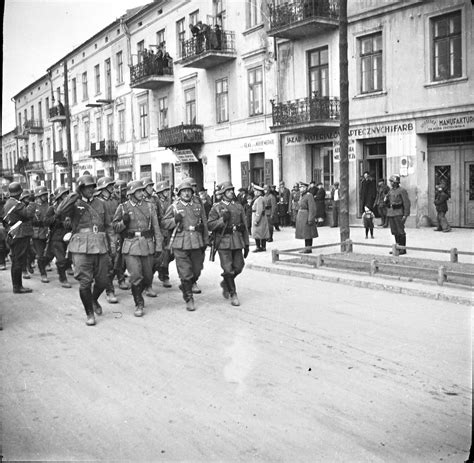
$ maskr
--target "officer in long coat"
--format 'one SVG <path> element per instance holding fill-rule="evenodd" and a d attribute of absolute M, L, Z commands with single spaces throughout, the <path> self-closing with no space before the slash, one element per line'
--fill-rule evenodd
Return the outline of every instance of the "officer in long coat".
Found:
<path fill-rule="evenodd" d="M 277 201 L 274 194 L 272 194 L 270 185 L 264 185 L 263 190 L 264 188 L 264 194 L 263 198 L 265 206 L 265 214 L 267 218 L 268 225 L 269 231 L 270 236 L 267 241 L 272 242 L 273 241 L 274 225 L 278 225 Z"/>
<path fill-rule="evenodd" d="M 304 182 L 299 182 L 301 196 L 298 205 L 298 213 L 296 219 L 295 239 L 305 239 L 305 248 L 301 253 L 312 253 L 313 238 L 319 237 L 316 224 L 316 207 L 313 195 L 308 191 L 309 184 Z"/>
<path fill-rule="evenodd" d="M 10 197 L 6 202 L 4 208 L 4 222 L 7 226 L 7 242 L 10 248 L 11 258 L 11 277 L 14 293 L 19 294 L 31 293 L 32 289 L 23 287 L 22 278 L 22 269 L 26 267 L 27 255 L 30 245 L 30 240 L 33 233 L 32 225 L 32 221 L 35 211 L 35 204 L 31 203 L 27 205 L 19 200 L 23 190 L 20 183 L 16 182 L 11 182 L 8 187 Z"/>
<path fill-rule="evenodd" d="M 127 192 L 129 200 L 117 208 L 113 221 L 114 230 L 123 236 L 122 254 L 125 260 L 128 272 L 135 304 L 135 316 L 140 317 L 144 315 L 144 300 L 142 294 L 145 288 L 150 286 L 153 278 L 153 257 L 160 254 L 162 250 L 163 238 L 159 225 L 156 210 L 150 202 L 144 200 L 144 186 L 142 180 L 129 181 Z"/>
<path fill-rule="evenodd" d="M 204 208 L 201 203 L 193 200 L 194 191 L 190 182 L 183 182 L 178 187 L 178 198 L 168 209 L 162 221 L 163 227 L 169 230 L 173 230 L 171 238 L 171 247 L 175 256 L 177 269 L 181 282 L 180 288 L 188 311 L 194 311 L 193 286 L 200 275 L 203 268 L 205 250 L 209 243 L 208 225 Z"/>
<path fill-rule="evenodd" d="M 83 175 L 77 179 L 77 191 L 70 194 L 58 207 L 57 212 L 59 216 L 71 216 L 72 228 L 72 236 L 67 249 L 72 255 L 75 279 L 79 281 L 79 292 L 87 317 L 86 325 L 92 326 L 96 323 L 94 312 L 98 315 L 102 315 L 102 308 L 98 299 L 109 283 L 109 244 L 106 229 L 112 218 L 108 216 L 108 213 L 103 201 L 93 195 L 97 185 L 91 175 Z"/>
<path fill-rule="evenodd" d="M 231 298 L 231 304 L 234 306 L 240 306 L 236 291 L 235 279 L 242 271 L 244 267 L 244 259 L 248 256 L 249 250 L 249 236 L 245 221 L 245 215 L 243 207 L 235 198 L 235 194 L 234 187 L 231 182 L 224 182 L 220 188 L 223 193 L 223 199 L 212 207 L 209 214 L 208 224 L 209 230 L 214 232 L 216 243 L 216 248 L 219 254 L 223 280 L 220 284 L 223 290 L 223 295 L 226 299 Z"/>
<path fill-rule="evenodd" d="M 396 243 L 401 246 L 406 246 L 406 240 L 405 223 L 410 214 L 410 208 L 411 204 L 406 190 L 400 186 L 400 177 L 397 175 L 393 175 L 389 177 L 390 189 L 386 197 L 387 211 L 387 215 L 392 235 L 394 235 Z M 404 248 L 399 250 L 399 254 L 402 255 L 406 254 L 406 249 Z"/>
<path fill-rule="evenodd" d="M 46 215 L 45 222 L 49 229 L 48 243 L 46 253 L 47 260 L 50 261 L 55 258 L 56 265 L 60 283 L 63 288 L 71 288 L 71 284 L 67 281 L 66 270 L 68 261 L 66 255 L 67 245 L 64 240 L 65 234 L 71 231 L 71 222 L 70 218 L 61 215 L 57 213 L 58 207 L 69 193 L 69 189 L 63 186 L 59 186 L 54 192 L 54 203 L 48 207 Z"/>
<path fill-rule="evenodd" d="M 252 252 L 262 252 L 266 251 L 266 243 L 270 236 L 269 226 L 265 209 L 266 205 L 263 196 L 264 189 L 258 185 L 254 185 L 254 190 L 255 198 L 252 205 L 252 235 L 256 243 L 256 249 Z"/>
<path fill-rule="evenodd" d="M 48 197 L 48 189 L 44 186 L 39 186 L 34 191 L 35 200 L 33 204 L 35 204 L 35 214 L 32 222 L 33 228 L 32 244 L 37 258 L 38 267 L 40 272 L 41 280 L 44 283 L 50 283 L 46 271 L 46 267 L 48 260 L 45 255 L 45 251 L 47 242 L 49 229 L 45 222 L 47 212 L 49 208 Z"/>

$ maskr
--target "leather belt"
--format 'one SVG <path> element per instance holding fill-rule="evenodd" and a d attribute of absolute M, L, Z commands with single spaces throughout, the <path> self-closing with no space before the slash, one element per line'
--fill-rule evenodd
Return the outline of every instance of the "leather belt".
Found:
<path fill-rule="evenodd" d="M 96 225 L 91 226 L 93 227 L 87 228 L 79 228 L 77 231 L 77 233 L 101 233 L 105 231 L 100 227 Z"/>
<path fill-rule="evenodd" d="M 150 230 L 146 230 L 142 231 L 129 231 L 125 232 L 124 237 L 128 239 L 131 239 L 136 237 L 140 237 L 151 238 L 154 236 L 152 231 Z"/>

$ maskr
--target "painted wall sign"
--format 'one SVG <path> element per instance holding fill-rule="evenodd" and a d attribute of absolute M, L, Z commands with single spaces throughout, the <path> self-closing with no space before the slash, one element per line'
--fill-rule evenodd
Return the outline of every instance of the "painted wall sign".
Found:
<path fill-rule="evenodd" d="M 355 139 L 349 139 L 348 150 L 348 157 L 350 161 L 356 159 L 355 150 Z M 333 145 L 333 161 L 336 162 L 340 162 L 340 146 L 339 141 L 335 141 Z"/>
<path fill-rule="evenodd" d="M 191 149 L 186 149 L 184 150 L 178 150 L 174 152 L 177 158 L 179 163 L 199 162 L 198 161 Z"/>
<path fill-rule="evenodd" d="M 416 133 L 426 133 L 470 129 L 474 128 L 474 113 L 460 116 L 453 116 L 435 117 L 418 120 L 416 122 Z"/>
<path fill-rule="evenodd" d="M 276 142 L 275 140 L 275 136 L 270 136 L 272 137 L 261 137 L 245 141 L 242 146 L 245 149 L 249 149 L 262 148 L 270 146 L 274 146 Z"/>
<path fill-rule="evenodd" d="M 385 124 L 361 127 L 359 128 L 354 128 L 349 130 L 349 137 L 359 138 L 368 137 L 374 137 L 383 136 L 402 133 L 403 132 L 410 132 L 414 130 L 414 125 L 411 121 L 406 123 Z"/>
<path fill-rule="evenodd" d="M 307 144 L 318 142 L 331 141 L 339 137 L 339 131 L 334 131 L 332 132 L 326 132 L 315 134 L 291 134 L 283 136 L 283 144 L 286 146 L 298 145 Z"/>

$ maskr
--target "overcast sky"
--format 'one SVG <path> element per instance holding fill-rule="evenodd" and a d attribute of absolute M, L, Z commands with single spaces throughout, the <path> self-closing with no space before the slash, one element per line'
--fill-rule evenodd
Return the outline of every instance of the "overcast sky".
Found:
<path fill-rule="evenodd" d="M 53 64 L 82 43 L 126 12 L 126 10 L 149 3 L 153 0 L 5 0 L 3 32 L 2 127 L 2 134 L 8 133 L 16 127 L 14 105 L 11 98 L 22 90 L 45 74 L 48 67 Z"/>

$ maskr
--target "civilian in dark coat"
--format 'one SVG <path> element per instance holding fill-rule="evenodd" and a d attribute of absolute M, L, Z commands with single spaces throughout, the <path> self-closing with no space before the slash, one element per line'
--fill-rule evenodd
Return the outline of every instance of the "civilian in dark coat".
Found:
<path fill-rule="evenodd" d="M 377 194 L 377 187 L 375 182 L 372 176 L 371 176 L 367 170 L 363 175 L 361 182 L 360 191 L 360 213 L 363 214 L 366 206 L 371 210 L 373 210 L 375 201 Z"/>
<path fill-rule="evenodd" d="M 446 218 L 446 212 L 448 211 L 448 207 L 447 202 L 450 198 L 450 196 L 446 189 L 445 185 L 441 184 L 436 186 L 435 198 L 434 203 L 436 208 L 438 225 L 434 231 L 450 232 L 451 228 Z"/>
<path fill-rule="evenodd" d="M 318 224 L 322 225 L 324 221 L 326 216 L 325 207 L 325 203 L 326 193 L 324 187 L 322 183 L 318 183 L 316 192 L 314 196 L 316 208 L 316 218 Z"/>

